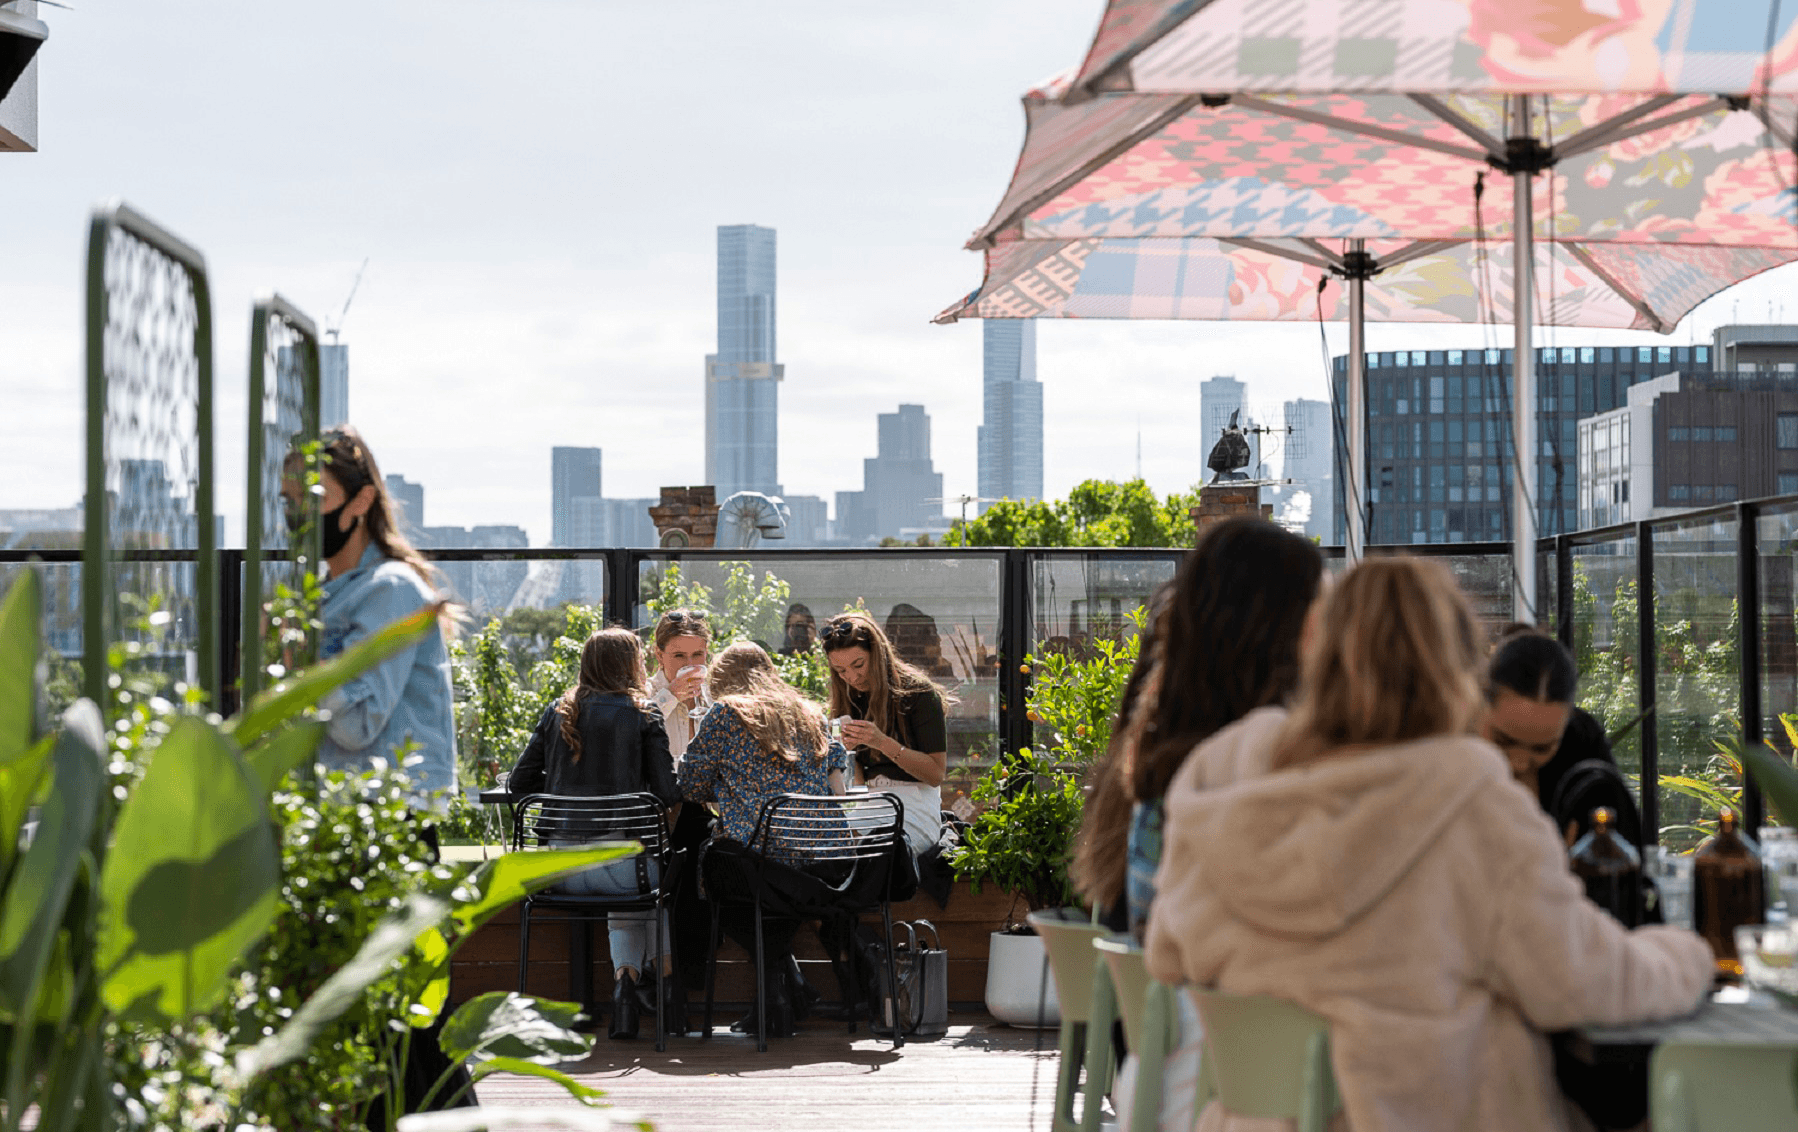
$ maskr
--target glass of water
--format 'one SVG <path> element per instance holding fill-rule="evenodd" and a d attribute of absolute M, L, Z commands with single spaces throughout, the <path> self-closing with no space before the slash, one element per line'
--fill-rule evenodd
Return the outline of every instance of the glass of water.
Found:
<path fill-rule="evenodd" d="M 1693 858 L 1688 854 L 1679 854 L 1664 846 L 1655 846 L 1651 852 L 1649 872 L 1659 891 L 1663 918 L 1667 924 L 1691 929 L 1693 925 Z"/>

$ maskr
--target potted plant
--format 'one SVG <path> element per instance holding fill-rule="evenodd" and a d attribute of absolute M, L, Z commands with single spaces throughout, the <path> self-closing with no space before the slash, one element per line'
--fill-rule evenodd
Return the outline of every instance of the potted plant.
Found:
<path fill-rule="evenodd" d="M 970 881 L 977 892 L 987 882 L 1015 895 L 1012 922 L 990 936 L 986 1005 L 996 1019 L 1016 1026 L 1057 1025 L 1060 1019 L 1052 980 L 1046 980 L 1042 942 L 1016 914 L 1018 903 L 1031 913 L 1078 904 L 1067 873 L 1085 801 L 1081 784 L 1089 765 L 1107 749 L 1124 683 L 1136 661 L 1143 614 L 1139 609 L 1133 618 L 1136 631 L 1123 640 L 1100 639 L 1085 646 L 1081 655 L 1051 651 L 1030 657 L 1023 669 L 1033 680 L 1027 702 L 1029 717 L 1047 743 L 1001 755 L 976 784 L 971 800 L 979 809 L 950 860 L 958 878 Z"/>

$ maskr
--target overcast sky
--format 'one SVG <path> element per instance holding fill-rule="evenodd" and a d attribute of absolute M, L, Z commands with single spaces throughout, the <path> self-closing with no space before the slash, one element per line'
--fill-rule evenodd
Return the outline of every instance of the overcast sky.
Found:
<path fill-rule="evenodd" d="M 424 482 L 430 524 L 517 523 L 547 542 L 551 445 L 602 446 L 608 496 L 640 496 L 703 478 L 702 358 L 715 347 L 715 226 L 749 222 L 778 228 L 782 478 L 790 495 L 860 488 L 862 459 L 875 453 L 875 414 L 920 401 L 932 417 L 934 458 L 948 494 L 974 491 L 980 400 L 980 323 L 933 327 L 930 316 L 979 283 L 980 259 L 960 246 L 1000 199 L 1022 138 L 1021 92 L 1081 57 L 1102 0 L 909 0 L 894 4 L 553 0 L 269 4 L 230 0 L 78 0 L 76 11 L 39 8 L 52 33 L 40 56 L 40 153 L 0 157 L 0 393 L 9 409 L 0 458 L 0 507 L 73 505 L 80 490 L 81 261 L 87 209 L 122 196 L 206 252 L 214 283 L 223 507 L 239 540 L 248 312 L 254 294 L 275 288 L 323 322 L 334 320 L 363 258 L 371 261 L 342 331 L 351 356 L 351 411 L 387 470 Z M 1326 395 L 1317 327 L 1048 321 L 1039 326 L 1039 373 L 1045 385 L 1046 489 L 1055 496 L 1083 478 L 1133 475 L 1140 429 L 1143 474 L 1160 490 L 1184 489 L 1200 477 L 1207 445 L 1195 434 L 1199 381 L 1222 372 L 1248 381 L 1254 404 Z M 1779 271 L 1712 300 L 1670 339 L 1683 344 L 1723 321 L 1767 321 L 1796 277 Z M 1369 348 L 1485 345 L 1480 329 L 1369 328 Z M 1560 342 L 1667 342 L 1654 336 L 1564 331 Z"/>

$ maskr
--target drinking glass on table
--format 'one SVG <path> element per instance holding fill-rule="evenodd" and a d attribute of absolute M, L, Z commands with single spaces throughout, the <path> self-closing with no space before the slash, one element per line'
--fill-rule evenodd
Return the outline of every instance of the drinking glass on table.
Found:
<path fill-rule="evenodd" d="M 1665 846 L 1655 846 L 1652 851 L 1650 873 L 1658 888 L 1664 923 L 1690 929 L 1693 925 L 1693 857 L 1674 852 Z"/>

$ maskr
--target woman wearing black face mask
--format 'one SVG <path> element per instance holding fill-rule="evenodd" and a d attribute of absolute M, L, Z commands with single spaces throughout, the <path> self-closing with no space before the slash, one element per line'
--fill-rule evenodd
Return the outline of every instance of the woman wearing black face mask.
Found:
<path fill-rule="evenodd" d="M 438 602 L 440 579 L 433 567 L 396 529 L 395 510 L 372 454 L 356 430 L 346 425 L 321 437 L 319 518 L 322 556 L 326 569 L 319 657 L 324 661 L 398 620 Z M 399 751 L 410 744 L 416 759 L 404 768 L 419 823 L 419 836 L 436 856 L 435 819 L 457 786 L 450 667 L 445 634 L 454 625 L 447 613 L 429 635 L 328 695 L 320 705 L 331 714 L 316 759 L 324 770 L 358 774 L 379 763 L 397 764 Z M 451 1067 L 433 1028 L 409 1030 L 402 1112 L 418 1112 L 439 1076 Z M 301 484 L 296 474 L 282 484 L 291 527 L 301 518 Z M 465 1073 L 427 1106 L 440 1109 L 467 1079 Z M 368 1127 L 381 1127 L 386 1098 L 378 1099 Z"/>

